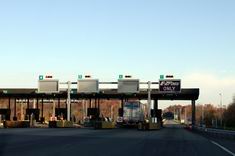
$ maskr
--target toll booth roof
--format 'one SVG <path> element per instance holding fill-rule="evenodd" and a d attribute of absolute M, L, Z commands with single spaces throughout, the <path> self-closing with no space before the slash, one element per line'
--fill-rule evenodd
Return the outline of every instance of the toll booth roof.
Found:
<path fill-rule="evenodd" d="M 72 89 L 71 96 L 71 98 L 82 99 L 94 98 L 111 99 L 134 98 L 142 100 L 144 100 L 148 98 L 148 93 L 146 90 L 142 90 L 138 93 L 128 94 L 119 93 L 118 94 L 117 89 L 102 89 L 97 93 L 77 93 L 77 89 Z M 67 98 L 67 92 L 65 91 L 61 91 L 58 93 L 45 94 L 37 93 L 37 89 L 33 88 L 0 88 L 0 98 L 52 98 Z M 181 92 L 175 93 L 163 93 L 161 92 L 157 89 L 153 89 L 151 93 L 151 97 L 152 99 L 165 100 L 197 100 L 199 97 L 199 88 L 184 88 L 180 90 L 182 91 Z"/>

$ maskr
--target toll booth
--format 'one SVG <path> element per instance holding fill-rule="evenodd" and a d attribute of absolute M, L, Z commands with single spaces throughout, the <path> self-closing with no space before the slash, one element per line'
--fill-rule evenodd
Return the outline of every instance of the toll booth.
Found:
<path fill-rule="evenodd" d="M 162 110 L 160 109 L 151 109 L 151 117 L 153 117 L 157 118 L 157 121 L 161 123 L 161 127 L 163 123 L 162 122 Z"/>
<path fill-rule="evenodd" d="M 4 120 L 10 120 L 11 112 L 11 110 L 9 109 L 0 109 L 0 115 L 2 116 L 1 119 Z"/>
<path fill-rule="evenodd" d="M 31 120 L 31 116 L 32 114 L 34 118 L 38 123 L 39 121 L 40 110 L 38 109 L 28 109 L 30 108 L 26 109 L 26 118 L 24 119 L 29 120 Z"/>
<path fill-rule="evenodd" d="M 56 116 L 58 120 L 63 120 L 61 119 L 66 120 L 67 120 L 67 109 L 65 108 L 55 108 L 55 116 Z"/>
<path fill-rule="evenodd" d="M 90 116 L 94 119 L 97 119 L 98 118 L 100 113 L 99 108 L 88 108 L 87 111 L 88 116 Z"/>
<path fill-rule="evenodd" d="M 95 107 L 96 107 L 96 100 L 98 100 L 98 107 L 99 107 L 99 100 L 106 99 L 115 99 L 122 100 L 122 105 L 120 110 L 119 108 L 119 116 L 123 116 L 123 102 L 129 99 L 144 100 L 154 100 L 154 109 L 158 109 L 158 100 L 190 100 L 192 105 L 192 125 L 195 125 L 196 101 L 199 96 L 199 88 L 181 88 L 180 80 L 167 80 L 156 82 L 139 82 L 139 79 L 120 80 L 117 82 L 98 82 L 98 80 L 94 80 L 90 79 L 85 81 L 72 82 L 72 84 L 78 84 L 78 88 L 74 89 L 70 87 L 71 83 L 69 80 L 68 85 L 68 90 L 59 90 L 59 80 L 48 81 L 39 79 L 39 89 L 29 89 L 25 88 L 21 89 L 14 88 L 12 89 L 8 89 L 0 88 L 0 98 L 10 99 L 9 100 L 8 108 L 12 108 L 11 103 L 12 99 L 15 99 L 14 107 L 12 112 L 14 112 L 14 119 L 16 119 L 17 111 L 17 104 L 16 99 L 37 99 L 37 109 L 39 102 L 41 103 L 41 113 L 40 111 L 41 118 L 41 122 L 45 121 L 44 120 L 43 108 L 44 104 L 43 99 L 68 99 L 67 110 L 61 110 L 55 112 L 57 116 L 63 114 L 63 118 L 67 119 L 67 116 L 70 117 L 71 108 L 71 97 L 74 99 L 95 100 Z M 93 119 L 99 118 L 99 109 L 93 107 L 90 101 L 90 107 L 87 111 L 89 116 Z M 150 84 L 159 84 L 159 88 L 155 88 L 145 89 L 140 91 L 139 84 L 148 84 L 150 87 Z M 119 88 L 107 88 L 99 89 L 99 84 L 117 84 Z M 11 112 L 7 113 L 5 111 L 0 113 L 4 115 L 6 120 L 10 120 L 10 116 Z M 154 111 L 152 116 L 156 116 L 158 119 L 162 117 L 157 114 L 162 114 Z M 150 116 L 150 114 L 147 115 Z"/>
<path fill-rule="evenodd" d="M 89 127 L 90 126 L 94 127 L 92 126 L 95 126 L 95 122 L 99 120 L 99 117 L 100 113 L 99 108 L 88 108 L 87 110 L 87 114 L 90 118 L 89 123 L 85 124 Z"/>
<path fill-rule="evenodd" d="M 119 108 L 118 111 L 118 115 L 121 117 L 123 117 L 123 108 Z"/>

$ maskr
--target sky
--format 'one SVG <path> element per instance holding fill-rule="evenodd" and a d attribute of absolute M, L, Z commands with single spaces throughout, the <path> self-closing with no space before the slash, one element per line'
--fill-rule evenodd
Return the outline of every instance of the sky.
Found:
<path fill-rule="evenodd" d="M 90 74 L 94 78 L 98 78 L 102 81 L 116 81 L 119 74 L 128 74 L 143 81 L 158 81 L 160 74 L 171 74 L 182 80 L 182 86 L 188 88 L 200 88 L 200 96 L 197 103 L 201 104 L 212 103 L 218 106 L 220 98 L 219 93 L 223 94 L 223 103 L 227 105 L 232 101 L 232 97 L 235 93 L 235 67 L 234 63 L 235 57 L 235 0 L 229 0 L 151 0 L 65 0 L 20 0 L 0 0 L 0 74 L 0 88 L 37 88 L 38 75 L 52 75 L 62 81 L 76 81 L 78 74 Z"/>

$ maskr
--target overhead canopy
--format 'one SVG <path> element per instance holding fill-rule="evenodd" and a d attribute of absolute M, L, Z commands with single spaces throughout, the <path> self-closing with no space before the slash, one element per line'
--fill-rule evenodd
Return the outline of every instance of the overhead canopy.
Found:
<path fill-rule="evenodd" d="M 71 98 L 81 99 L 92 98 L 96 98 L 111 99 L 109 98 L 117 99 L 130 98 L 134 98 L 142 100 L 144 100 L 148 98 L 148 92 L 146 91 L 140 91 L 139 93 L 129 94 L 118 93 L 117 89 L 102 89 L 98 92 L 100 93 L 90 93 L 86 94 L 82 93 L 77 93 L 77 89 L 72 89 L 71 96 Z M 65 91 L 61 91 L 58 93 L 49 94 L 45 94 L 37 93 L 37 89 L 17 89 L 11 88 L 13 89 L 0 89 L 0 98 L 6 97 L 15 98 L 67 98 L 67 92 Z M 181 92 L 172 94 L 162 93 L 157 89 L 153 89 L 151 93 L 151 97 L 152 99 L 165 100 L 197 100 L 199 96 L 199 89 L 197 88 L 191 88 L 183 89 L 182 87 Z"/>

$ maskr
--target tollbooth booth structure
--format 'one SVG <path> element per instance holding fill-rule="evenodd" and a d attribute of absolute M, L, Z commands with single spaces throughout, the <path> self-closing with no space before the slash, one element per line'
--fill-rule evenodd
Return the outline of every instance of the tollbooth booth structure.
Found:
<path fill-rule="evenodd" d="M 93 79 L 89 76 L 82 77 L 82 75 L 78 75 L 78 80 L 75 82 L 61 82 L 57 79 L 53 79 L 52 76 L 45 76 L 40 75 L 38 82 L 38 88 L 0 88 L 0 99 L 7 99 L 8 101 L 7 107 L 6 105 L 4 108 L 0 102 L 0 114 L 3 118 L 4 115 L 4 120 L 12 120 L 16 121 L 21 119 L 17 119 L 16 110 L 17 101 L 24 99 L 27 104 L 26 114 L 29 119 L 30 114 L 34 114 L 36 120 L 43 122 L 44 120 L 44 102 L 49 99 L 56 101 L 58 105 L 54 108 L 55 112 L 54 114 L 55 116 L 62 113 L 64 114 L 64 119 L 71 121 L 71 100 L 85 100 L 94 101 L 95 105 L 93 108 L 88 108 L 88 114 L 93 115 L 99 116 L 100 100 L 105 99 L 116 99 L 121 101 L 119 112 L 119 116 L 122 116 L 123 112 L 123 106 L 124 102 L 130 99 L 143 100 L 148 100 L 149 116 L 151 113 L 151 117 L 159 118 L 157 114 L 158 110 L 158 100 L 186 100 L 191 101 L 192 107 L 192 125 L 196 124 L 195 123 L 195 107 L 196 101 L 199 97 L 199 88 L 181 88 L 181 80 L 177 79 L 169 78 L 165 78 L 161 77 L 159 81 L 155 82 L 142 82 L 138 79 L 133 79 L 129 76 L 123 77 L 121 74 L 117 82 L 101 82 L 97 79 Z M 66 108 L 60 108 L 61 99 L 66 99 Z M 29 100 L 35 100 L 35 108 L 29 108 Z M 60 88 L 62 85 L 67 87 L 63 88 Z M 150 105 L 153 101 L 153 106 Z M 13 113 L 13 117 L 11 117 Z"/>

